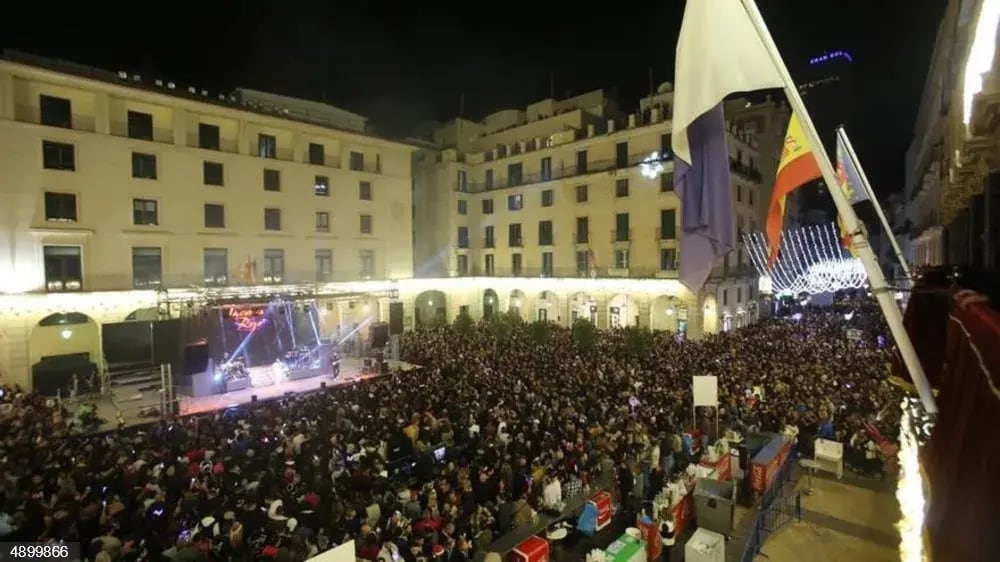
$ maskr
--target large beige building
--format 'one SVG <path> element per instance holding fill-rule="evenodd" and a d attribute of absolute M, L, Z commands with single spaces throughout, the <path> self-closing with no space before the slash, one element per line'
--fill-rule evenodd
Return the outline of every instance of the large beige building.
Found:
<path fill-rule="evenodd" d="M 694 296 L 677 281 L 680 217 L 679 200 L 673 188 L 670 115 L 673 96 L 671 85 L 664 83 L 656 94 L 643 99 L 636 113 L 622 113 L 601 90 L 562 100 L 546 99 L 520 109 L 498 111 L 477 122 L 461 118 L 425 129 L 421 139 L 428 147 L 416 155 L 414 188 L 415 272 L 419 277 L 550 278 L 546 286 L 556 293 L 565 278 L 600 280 L 661 279 L 662 295 L 652 297 L 603 291 L 595 280 L 595 295 L 565 295 L 572 300 L 589 299 L 557 310 L 541 307 L 525 316 L 567 323 L 578 317 L 592 317 L 601 327 L 639 325 L 698 334 L 743 325 L 757 316 L 757 277 L 743 248 L 720 261 L 702 294 Z M 740 232 L 757 230 L 762 226 L 788 112 L 773 103 L 754 105 L 740 99 L 727 105 L 736 226 Z M 421 314 L 424 318 L 444 311 L 448 319 L 460 310 L 437 302 Z M 474 316 L 498 311 L 498 307 L 476 302 L 469 309 Z M 492 288 L 486 287 L 484 302 L 493 298 Z"/>
<path fill-rule="evenodd" d="M 17 373 L 16 381 L 24 382 L 27 367 L 75 342 L 30 342 L 38 317 L 65 310 L 66 302 L 100 322 L 122 321 L 129 312 L 110 302 L 150 303 L 153 289 L 210 286 L 282 285 L 367 279 L 404 279 L 412 276 L 411 201 L 412 146 L 366 134 L 366 119 L 331 106 L 243 89 L 222 96 L 165 80 L 109 72 L 8 52 L 0 62 L 0 293 L 48 293 L 49 299 L 10 300 L 1 309 L 0 372 Z M 99 358 L 97 341 L 79 344 Z M 53 297 L 53 293 L 82 293 L 78 296 Z"/>
<path fill-rule="evenodd" d="M 350 334 L 389 317 L 390 302 L 401 302 L 407 329 L 455 319 L 462 312 L 478 318 L 513 309 L 526 320 L 543 319 L 568 325 L 576 318 L 590 318 L 600 327 L 639 325 L 698 336 L 751 323 L 758 313 L 757 277 L 742 249 L 719 261 L 704 290 L 693 295 L 677 281 L 680 219 L 670 148 L 672 90 L 666 83 L 633 113 L 622 113 L 600 90 L 565 100 L 543 100 L 524 109 L 500 111 L 480 121 L 461 119 L 428 129 L 424 138 L 404 143 L 369 135 L 365 118 L 327 105 L 244 89 L 223 96 L 172 82 L 7 53 L 0 61 L 0 381 L 32 386 L 34 368 L 49 359 L 84 353 L 100 368 L 109 368 L 103 325 L 139 319 L 204 318 L 235 303 L 265 302 L 290 295 L 303 300 L 316 338 Z M 762 224 L 788 112 L 780 106 L 738 100 L 727 103 L 736 228 L 757 231 Z"/>

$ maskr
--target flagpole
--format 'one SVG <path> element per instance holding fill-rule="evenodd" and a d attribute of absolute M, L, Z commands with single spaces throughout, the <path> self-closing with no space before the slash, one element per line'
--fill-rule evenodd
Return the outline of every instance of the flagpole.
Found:
<path fill-rule="evenodd" d="M 868 197 L 871 201 L 873 205 L 899 262 L 905 277 L 909 280 L 912 279 L 910 270 L 904 255 L 902 251 L 880 204 L 863 169 L 843 126 L 837 128 L 837 133 L 845 148 L 848 156 L 852 161 L 855 170 L 857 171 Z"/>
<path fill-rule="evenodd" d="M 900 354 L 928 414 L 935 414 L 938 410 L 930 386 L 916 352 L 903 324 L 901 313 L 885 280 L 883 273 L 854 212 L 843 191 L 839 189 L 837 175 L 828 156 L 822 148 L 823 144 L 792 78 L 785 65 L 754 0 L 741 0 L 747 14 L 764 46 L 767 50 L 784 84 L 784 90 L 792 110 L 799 116 L 803 130 L 810 145 L 817 148 L 814 153 L 821 172 L 841 218 L 867 274 L 871 291 L 876 298 L 899 350 Z"/>

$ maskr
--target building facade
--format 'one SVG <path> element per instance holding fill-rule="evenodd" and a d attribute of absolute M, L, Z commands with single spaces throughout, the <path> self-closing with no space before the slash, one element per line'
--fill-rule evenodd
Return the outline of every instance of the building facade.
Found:
<path fill-rule="evenodd" d="M 742 325 L 756 317 L 757 279 L 743 247 L 719 262 L 701 295 L 692 294 L 677 283 L 680 213 L 679 200 L 673 188 L 670 118 L 673 95 L 671 84 L 662 84 L 657 93 L 642 100 L 637 112 L 625 114 L 600 90 L 563 100 L 545 99 L 521 109 L 499 111 L 479 121 L 458 118 L 444 125 L 428 127 L 421 139 L 428 147 L 415 155 L 414 176 L 415 273 L 424 277 L 549 278 L 554 291 L 561 279 L 663 279 L 680 312 L 649 317 L 648 304 L 640 305 L 623 295 L 610 310 L 602 327 L 645 325 L 653 328 L 685 331 L 693 336 Z M 736 226 L 739 232 L 757 230 L 762 226 L 786 123 L 780 123 L 781 108 L 770 102 L 756 106 L 739 99 L 727 105 Z M 569 323 L 579 316 L 576 310 L 556 317 L 539 308 L 537 318 Z M 757 137 L 766 137 L 763 155 Z"/>
<path fill-rule="evenodd" d="M 950 264 L 990 273 L 995 281 L 1000 249 L 1000 123 L 997 118 L 1000 107 L 1000 63 L 996 57 L 999 14 L 993 3 L 980 0 L 950 0 L 940 26 L 914 130 L 914 139 L 906 155 L 906 187 L 907 216 L 912 226 L 911 260 L 915 266 Z"/>
<path fill-rule="evenodd" d="M 331 106 L 247 90 L 219 96 L 160 80 L 156 81 L 7 52 L 0 62 L 0 293 L 48 293 L 48 304 L 26 309 L 16 303 L 3 310 L 0 371 L 17 371 L 22 381 L 27 367 L 65 345 L 58 336 L 25 349 L 37 319 L 74 301 L 98 322 L 130 314 L 123 309 L 151 301 L 148 296 L 119 297 L 114 294 L 203 286 L 278 285 L 370 279 L 408 278 L 412 276 L 411 204 L 412 146 L 365 134 L 366 119 Z M 59 298 L 55 293 L 107 295 L 91 299 Z M 92 342 L 80 344 L 98 354 Z"/>

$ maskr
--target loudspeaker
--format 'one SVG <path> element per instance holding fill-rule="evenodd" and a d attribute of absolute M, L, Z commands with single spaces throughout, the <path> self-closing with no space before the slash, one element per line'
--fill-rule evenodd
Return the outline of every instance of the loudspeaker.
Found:
<path fill-rule="evenodd" d="M 371 326 L 372 347 L 376 349 L 383 348 L 387 346 L 389 338 L 389 325 L 385 323 L 376 323 Z"/>
<path fill-rule="evenodd" d="M 202 373 L 208 370 L 209 366 L 210 349 L 206 341 L 187 345 L 184 352 L 184 369 L 183 374 L 188 376 Z"/>
<path fill-rule="evenodd" d="M 389 363 L 386 361 L 381 361 L 379 364 L 379 373 L 383 375 L 385 375 L 389 374 L 390 370 L 389 369 Z"/>
<path fill-rule="evenodd" d="M 392 302 L 389 306 L 389 314 L 390 318 L 389 323 L 389 335 L 399 335 L 403 333 L 404 329 L 403 323 L 404 315 L 402 302 Z"/>

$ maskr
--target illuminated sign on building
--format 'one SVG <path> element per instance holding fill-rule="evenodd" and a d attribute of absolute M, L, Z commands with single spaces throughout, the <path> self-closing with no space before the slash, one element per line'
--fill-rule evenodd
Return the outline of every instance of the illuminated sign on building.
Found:
<path fill-rule="evenodd" d="M 836 51 L 831 51 L 819 56 L 811 58 L 809 62 L 810 65 L 814 65 L 826 63 L 838 59 L 843 59 L 850 63 L 853 63 L 853 57 L 848 51 L 840 50 L 834 50 Z"/>
<path fill-rule="evenodd" d="M 233 321 L 234 325 L 239 333 L 246 334 L 253 333 L 267 322 L 265 315 L 265 308 L 261 307 L 250 307 L 244 308 L 232 307 L 228 309 L 228 317 Z"/>

